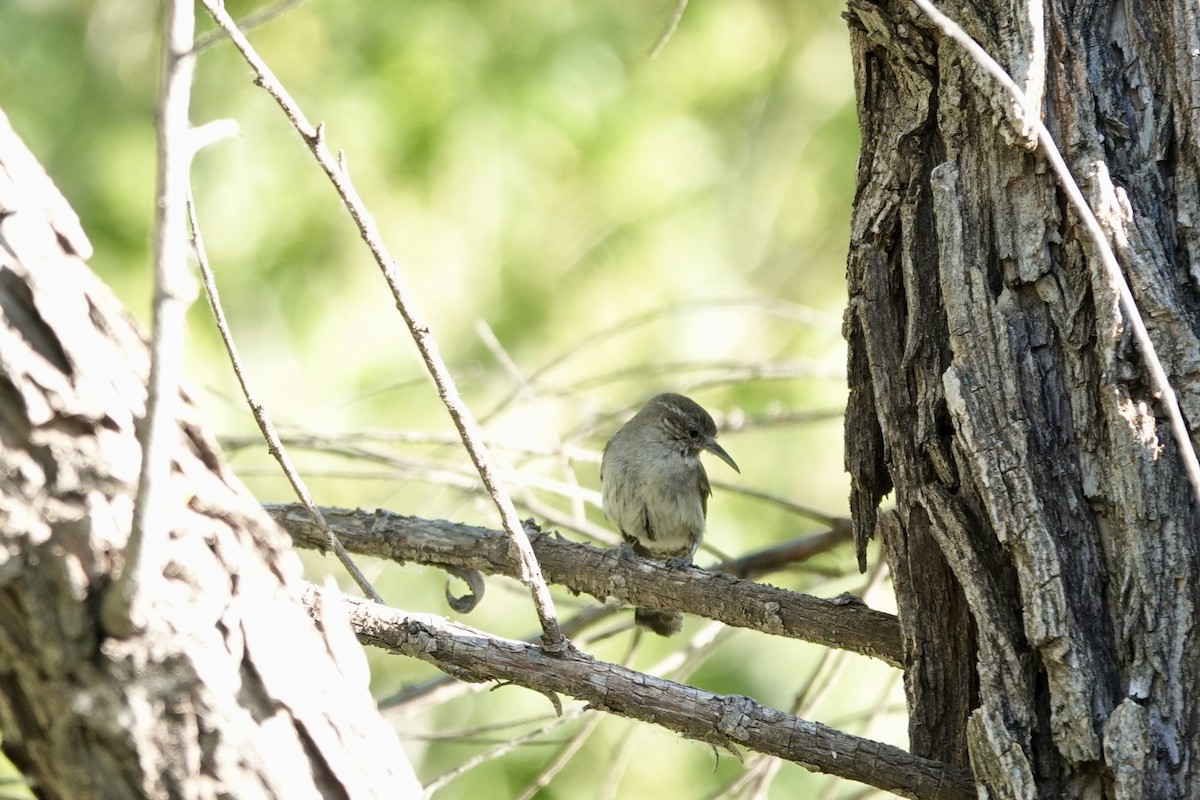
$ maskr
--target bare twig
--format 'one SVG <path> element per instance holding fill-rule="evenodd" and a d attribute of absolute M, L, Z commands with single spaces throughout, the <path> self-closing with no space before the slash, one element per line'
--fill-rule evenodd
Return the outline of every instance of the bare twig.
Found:
<path fill-rule="evenodd" d="M 731 561 L 719 565 L 718 570 L 741 577 L 752 578 L 774 572 L 793 564 L 806 561 L 818 554 L 828 551 L 839 545 L 853 540 L 852 528 L 842 520 L 828 531 L 793 538 L 772 546 L 749 553 Z"/>
<path fill-rule="evenodd" d="M 226 319 L 204 245 L 193 199 L 189 190 L 187 196 L 187 208 L 193 248 L 197 259 L 209 304 L 234 372 L 247 403 L 268 445 L 268 450 L 278 463 L 299 499 L 325 538 L 325 543 L 334 553 L 367 597 L 378 603 L 385 602 L 351 558 L 340 541 L 330 528 L 295 467 L 275 430 L 270 417 L 264 406 L 258 402 L 251 388 Z"/>
<path fill-rule="evenodd" d="M 326 144 L 323 124 L 314 127 L 235 24 L 219 0 L 202 0 L 204 6 L 241 53 L 256 75 L 255 82 L 266 90 L 279 105 L 309 148 L 321 168 L 325 172 L 354 221 L 383 276 L 418 348 L 441 399 L 460 434 L 463 443 L 500 514 L 502 526 L 511 540 L 518 555 L 520 580 L 529 589 L 543 632 L 543 646 L 550 652 L 564 652 L 568 647 L 559 629 L 553 602 L 511 499 L 496 477 L 494 464 L 477 423 L 460 396 L 449 370 L 440 355 L 429 325 L 420 316 L 403 282 L 396 262 L 387 249 L 374 221 L 345 170 Z"/>
<path fill-rule="evenodd" d="M 692 391 L 717 385 L 742 383 L 752 380 L 790 380 L 798 378 L 845 381 L 845 365 L 830 366 L 808 361 L 722 361 L 688 360 L 637 364 L 588 375 L 548 394 L 570 394 L 583 392 L 631 378 L 643 380 L 648 376 L 661 375 L 675 376 L 696 373 L 714 373 L 715 377 L 690 379 L 688 385 Z"/>
<path fill-rule="evenodd" d="M 183 200 L 192 151 L 188 114 L 195 59 L 191 52 L 195 21 L 192 4 L 186 0 L 171 0 L 164 4 L 161 70 L 156 119 L 157 147 L 156 209 L 153 238 L 154 284 L 150 371 L 145 412 L 137 434 L 142 451 L 138 485 L 129 540 L 124 552 L 125 566 L 105 600 L 103 612 L 109 632 L 129 634 L 146 624 L 137 605 L 162 565 L 158 545 L 167 536 L 177 499 L 171 498 L 166 484 L 171 472 L 171 451 L 176 445 L 184 355 L 185 314 L 194 292 L 189 284 Z"/>
<path fill-rule="evenodd" d="M 593 714 L 580 729 L 574 734 L 549 765 L 545 768 L 529 783 L 516 800 L 532 800 L 540 790 L 548 786 L 550 782 L 566 765 L 585 743 L 598 726 L 603 717 L 599 714 Z"/>
<path fill-rule="evenodd" d="M 344 597 L 352 625 L 361 642 L 429 662 L 463 680 L 511 682 L 540 692 L 567 695 L 586 702 L 593 708 L 664 726 L 685 736 L 730 749 L 744 748 L 784 758 L 816 771 L 859 781 L 908 797 L 966 800 L 975 796 L 971 775 L 964 769 L 918 756 L 893 746 L 858 737 L 766 707 L 747 697 L 716 694 L 601 661 L 572 649 L 553 655 L 526 643 L 505 639 L 428 615 L 411 615 Z M 319 623 L 320 591 L 310 586 L 304 593 L 304 603 Z"/>
<path fill-rule="evenodd" d="M 676 4 L 669 19 L 666 27 L 656 41 L 649 54 L 651 60 L 655 59 L 673 36 L 680 23 L 688 5 L 689 0 L 677 0 Z"/>
<path fill-rule="evenodd" d="M 237 21 L 237 28 L 244 32 L 254 29 L 281 16 L 292 8 L 301 4 L 304 0 L 280 0 L 273 5 L 268 6 L 248 15 Z M 223 30 L 218 29 L 209 32 L 197 38 L 193 47 L 193 52 L 198 53 L 224 39 L 226 35 Z"/>
<path fill-rule="evenodd" d="M 519 389 L 521 398 L 530 402 L 536 400 L 536 394 L 515 361 L 507 351 L 486 321 L 480 319 L 476 325 L 477 334 L 502 367 Z M 579 490 L 579 482 L 566 448 L 562 441 L 555 436 L 554 449 L 559 456 L 558 462 L 569 484 Z M 583 498 L 575 494 L 572 498 L 572 512 L 576 520 L 587 521 Z"/>
<path fill-rule="evenodd" d="M 838 527 L 845 527 L 850 524 L 848 519 L 837 517 L 781 496 L 759 490 L 728 483 L 724 481 L 713 481 L 712 486 L 731 493 L 760 500 L 784 509 L 801 517 L 814 521 L 831 528 Z"/>
<path fill-rule="evenodd" d="M 577 719 L 590 710 L 587 706 L 581 705 L 535 729 L 507 740 L 469 759 L 430 781 L 425 787 L 425 797 L 429 798 L 461 775 L 482 764 L 495 759 L 520 746 L 539 738 L 556 729 Z M 588 723 L 593 727 L 601 716 L 593 714 L 593 719 Z"/>
<path fill-rule="evenodd" d="M 535 387 L 544 384 L 547 376 L 568 362 L 579 357 L 586 352 L 619 337 L 628 335 L 639 328 L 658 322 L 668 317 L 681 316 L 714 310 L 751 308 L 758 319 L 764 315 L 815 328 L 836 331 L 840 330 L 840 319 L 807 307 L 772 299 L 748 298 L 744 299 L 721 299 L 670 305 L 626 316 L 607 327 L 591 332 L 575 345 L 561 352 L 529 375 L 525 385 Z M 522 396 L 523 388 L 517 388 L 481 418 L 485 420 L 493 418 Z"/>
<path fill-rule="evenodd" d="M 1021 121 L 1036 132 L 1038 140 L 1060 183 L 1095 243 L 1105 270 L 1118 293 L 1122 309 L 1129 322 L 1154 386 L 1167 413 L 1185 470 L 1192 485 L 1196 502 L 1200 507 L 1200 466 L 1187 425 L 1168 377 L 1154 346 L 1129 285 L 1120 267 L 1108 238 L 1070 171 L 1051 133 L 1042 121 L 1039 109 L 1031 108 L 1028 97 L 1001 65 L 997 62 L 958 24 L 940 11 L 928 0 L 914 0 L 943 32 L 967 51 L 968 55 L 1003 87 L 1016 102 Z"/>

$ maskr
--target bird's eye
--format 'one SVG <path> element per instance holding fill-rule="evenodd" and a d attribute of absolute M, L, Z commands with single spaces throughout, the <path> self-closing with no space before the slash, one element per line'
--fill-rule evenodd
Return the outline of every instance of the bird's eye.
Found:
<path fill-rule="evenodd" d="M 689 426 L 688 432 L 690 437 L 694 439 L 700 438 L 701 434 L 699 428 L 694 425 Z"/>

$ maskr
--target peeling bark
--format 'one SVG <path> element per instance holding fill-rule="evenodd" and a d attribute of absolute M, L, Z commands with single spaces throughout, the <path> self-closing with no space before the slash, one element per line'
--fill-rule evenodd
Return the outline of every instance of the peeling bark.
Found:
<path fill-rule="evenodd" d="M 144 340 L 121 306 L 83 263 L 91 249 L 74 215 L 0 113 L 0 730 L 5 754 L 25 773 L 40 798 L 211 798 L 396 797 L 420 791 L 407 761 L 368 693 L 365 660 L 344 619 L 328 621 L 322 637 L 298 605 L 300 565 L 283 534 L 230 472 L 199 425 L 191 417 L 178 422 L 168 486 L 170 530 L 152 531 L 165 558 L 148 588 L 148 624 L 132 636 L 114 637 L 102 625 L 99 608 L 123 562 L 122 550 L 128 538 L 141 454 L 135 431 L 144 409 L 149 358 Z"/>
<path fill-rule="evenodd" d="M 906 673 L 914 753 L 958 764 L 967 751 L 977 778 L 993 797 L 1189 797 L 1200 782 L 1197 553 L 1200 518 L 1177 449 L 1094 247 L 1005 96 L 956 44 L 941 37 L 909 2 L 851 0 L 849 14 L 863 140 L 848 265 L 850 304 L 846 315 L 851 391 L 846 434 L 857 542 L 879 534 L 893 571 L 908 654 Z M 1042 115 L 1110 239 L 1188 420 L 1200 420 L 1200 234 L 1200 155 L 1197 142 L 1200 25 L 1196 4 L 1046 3 L 939 4 L 1008 69 Z M 877 503 L 894 490 L 897 512 L 880 516 Z"/>

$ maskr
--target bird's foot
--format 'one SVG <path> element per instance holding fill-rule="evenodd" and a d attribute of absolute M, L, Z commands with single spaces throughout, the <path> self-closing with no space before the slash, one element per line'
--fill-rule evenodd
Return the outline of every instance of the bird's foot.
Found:
<path fill-rule="evenodd" d="M 679 556 L 667 558 L 663 561 L 664 565 L 670 569 L 675 570 L 687 568 L 693 566 L 692 560 L 690 555 L 686 556 Z"/>

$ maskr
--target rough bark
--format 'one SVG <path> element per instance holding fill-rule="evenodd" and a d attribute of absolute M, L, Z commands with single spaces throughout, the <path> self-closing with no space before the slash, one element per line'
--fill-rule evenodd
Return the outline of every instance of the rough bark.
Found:
<path fill-rule="evenodd" d="M 144 340 L 118 303 L 83 263 L 90 249 L 73 213 L 0 114 L 0 727 L 4 751 L 29 779 L 39 798 L 202 798 L 395 797 L 420 791 L 392 732 L 379 716 L 367 691 L 365 662 L 344 621 L 331 620 L 322 637 L 299 606 L 299 565 L 284 536 L 232 475 L 197 422 L 180 420 L 172 450 L 172 474 L 164 477 L 172 501 L 170 530 L 151 531 L 164 558 L 149 588 L 147 626 L 130 637 L 111 636 L 101 623 L 101 604 L 123 562 L 141 456 L 135 430 L 144 407 L 148 354 Z"/>
<path fill-rule="evenodd" d="M 966 800 L 975 794 L 968 770 L 915 756 L 897 747 L 857 737 L 762 705 L 748 697 L 717 694 L 598 660 L 573 648 L 556 655 L 527 642 L 504 639 L 432 616 L 408 614 L 356 599 L 344 599 L 354 628 L 362 642 L 428 662 L 464 681 L 498 681 L 527 687 L 548 695 L 558 707 L 558 692 L 586 701 L 591 708 L 660 725 L 692 738 L 737 752 L 744 748 L 796 762 L 812 770 L 855 780 L 907 797 L 928 800 Z M 336 606 L 314 588 L 304 596 L 317 620 L 323 619 L 322 612 Z"/>
<path fill-rule="evenodd" d="M 610 596 L 625 604 L 695 614 L 736 626 L 804 640 L 880 659 L 895 667 L 901 664 L 901 642 L 895 616 L 869 608 L 852 595 L 827 600 L 692 567 L 677 570 L 659 562 L 628 557 L 619 549 L 600 549 L 541 532 L 528 523 L 527 533 L 546 580 L 604 601 Z M 387 513 L 323 507 L 322 514 L 350 553 L 517 577 L 518 568 L 507 537 L 502 531 Z M 290 533 L 298 547 L 324 550 L 324 536 L 300 505 L 268 505 L 268 513 Z"/>
<path fill-rule="evenodd" d="M 980 783 L 993 797 L 1189 797 L 1200 783 L 1200 647 L 1196 638 L 1200 515 L 1170 433 L 1094 248 L 1030 138 L 1021 132 L 1011 102 L 956 44 L 940 36 L 908 1 L 850 0 L 849 18 L 863 143 L 848 262 L 850 303 L 846 316 L 851 392 L 845 432 L 857 541 L 879 534 L 893 572 L 907 651 L 906 678 L 913 752 L 955 764 L 969 760 Z M 1194 226 L 1200 214 L 1198 11 L 1194 3 L 1029 2 L 939 3 L 1012 74 L 1042 114 L 1114 247 L 1188 421 L 1200 420 L 1200 236 Z M 882 516 L 877 504 L 893 491 L 897 511 Z"/>

